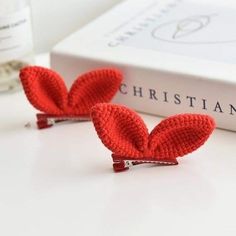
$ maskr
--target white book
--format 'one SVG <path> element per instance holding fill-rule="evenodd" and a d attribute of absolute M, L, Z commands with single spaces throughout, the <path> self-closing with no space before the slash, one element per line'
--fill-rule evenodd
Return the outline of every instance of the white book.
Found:
<path fill-rule="evenodd" d="M 76 32 L 58 44 L 51 52 L 51 66 L 64 77 L 69 87 L 77 75 L 95 68 L 106 67 L 117 67 L 124 73 L 124 80 L 113 102 L 123 104 L 141 112 L 163 116 L 167 116 L 179 113 L 204 113 L 213 116 L 216 120 L 218 127 L 232 130 L 236 130 L 236 29 L 236 5 L 230 5 L 227 1 L 205 0 L 128 0 L 118 5 L 82 29 Z"/>

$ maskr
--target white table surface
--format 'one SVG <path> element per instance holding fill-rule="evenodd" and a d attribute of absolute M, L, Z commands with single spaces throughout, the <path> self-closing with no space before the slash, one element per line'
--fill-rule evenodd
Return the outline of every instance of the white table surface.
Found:
<path fill-rule="evenodd" d="M 109 152 L 98 139 L 91 122 L 81 123 L 61 124 L 45 130 L 37 130 L 35 124 L 35 111 L 28 102 L 22 91 L 14 94 L 0 95 L 0 101 L 1 115 L 0 130 L 1 154 L 0 159 L 0 236 L 23 236 L 100 235 L 104 236 L 123 235 L 199 235 L 236 235 L 236 141 L 236 133 L 220 130 L 216 130 L 205 146 L 193 153 L 179 160 L 179 166 L 159 167 L 148 165 L 141 165 L 121 173 L 114 173 L 112 169 L 112 163 Z M 152 116 L 142 115 L 148 127 L 151 129 L 162 119 Z M 38 64 L 47 64 L 46 60 L 41 58 Z M 28 121 L 32 124 L 31 128 L 23 127 Z"/>

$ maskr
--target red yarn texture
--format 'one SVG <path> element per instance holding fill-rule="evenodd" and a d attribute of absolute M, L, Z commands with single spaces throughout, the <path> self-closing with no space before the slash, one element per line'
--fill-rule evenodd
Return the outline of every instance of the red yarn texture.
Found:
<path fill-rule="evenodd" d="M 109 68 L 98 69 L 84 74 L 78 77 L 74 82 L 70 90 L 68 91 L 64 82 L 60 75 L 53 70 L 37 66 L 24 67 L 20 72 L 20 78 L 26 95 L 30 103 L 37 109 L 47 114 L 59 116 L 89 116 L 91 107 L 98 103 L 105 102 L 109 102 L 113 97 L 119 88 L 122 78 L 122 73 L 115 69 Z"/>
<path fill-rule="evenodd" d="M 195 114 L 182 114 L 173 116 L 163 120 L 149 134 L 146 126 L 144 122 L 138 114 L 131 110 L 123 106 L 102 103 L 94 106 L 91 111 L 91 115 L 94 125 L 99 137 L 105 146 L 113 152 L 113 156 L 117 156 L 121 159 L 126 160 L 156 160 L 160 161 L 171 160 L 175 163 L 177 163 L 176 158 L 192 152 L 204 144 L 216 126 L 213 119 L 207 115 Z"/>

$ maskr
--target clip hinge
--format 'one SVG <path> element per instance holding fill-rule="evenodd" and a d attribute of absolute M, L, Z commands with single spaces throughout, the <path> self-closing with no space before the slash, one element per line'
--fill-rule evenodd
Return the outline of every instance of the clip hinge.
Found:
<path fill-rule="evenodd" d="M 73 121 L 87 121 L 91 120 L 90 117 L 86 116 L 59 116 L 44 114 L 39 113 L 39 114 L 35 115 L 37 116 L 37 125 L 39 129 L 42 129 L 50 127 L 59 122 L 68 121 L 68 120 Z"/>
<path fill-rule="evenodd" d="M 176 159 L 170 160 L 118 160 L 113 157 L 113 167 L 114 171 L 118 172 L 122 171 L 127 170 L 131 167 L 135 165 L 143 164 L 147 164 L 151 163 L 153 164 L 166 166 L 169 165 L 177 165 L 178 163 Z"/>

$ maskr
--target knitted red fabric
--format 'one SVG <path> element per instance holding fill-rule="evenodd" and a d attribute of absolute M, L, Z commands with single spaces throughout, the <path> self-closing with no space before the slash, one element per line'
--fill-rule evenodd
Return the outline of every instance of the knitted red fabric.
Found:
<path fill-rule="evenodd" d="M 159 164 L 168 165 L 178 164 L 176 158 L 190 153 L 203 145 L 215 128 L 215 124 L 213 119 L 207 115 L 195 114 L 181 114 L 170 117 L 164 120 L 154 128 L 149 135 L 148 130 L 142 119 L 133 111 L 123 106 L 102 103 L 94 106 L 91 111 L 91 116 L 98 135 L 105 146 L 113 152 L 112 156 L 114 162 L 113 166 L 115 171 L 125 170 L 132 165 L 151 162 Z"/>
<path fill-rule="evenodd" d="M 54 71 L 53 70 L 37 66 L 32 66 L 21 69 L 20 73 L 20 78 L 26 95 L 30 103 L 37 109 L 45 113 L 43 114 L 37 114 L 38 122 L 38 128 L 46 128 L 53 124 L 49 122 L 71 119 L 90 119 L 90 111 L 91 107 L 100 102 L 109 102 L 113 97 L 117 91 L 122 80 L 122 74 L 118 70 L 109 68 L 99 69 L 89 72 L 78 77 L 73 84 L 69 92 L 68 92 L 65 84 L 61 76 Z"/>

